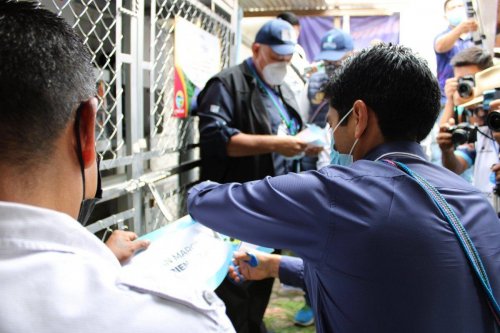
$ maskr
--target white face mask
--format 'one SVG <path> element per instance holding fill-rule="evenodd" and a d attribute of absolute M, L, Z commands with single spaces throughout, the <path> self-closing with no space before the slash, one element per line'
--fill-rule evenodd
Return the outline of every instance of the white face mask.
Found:
<path fill-rule="evenodd" d="M 287 73 L 287 68 L 288 63 L 284 61 L 282 62 L 275 62 L 267 65 L 263 68 L 262 73 L 264 81 L 268 84 L 272 86 L 278 85 L 282 84 Z"/>

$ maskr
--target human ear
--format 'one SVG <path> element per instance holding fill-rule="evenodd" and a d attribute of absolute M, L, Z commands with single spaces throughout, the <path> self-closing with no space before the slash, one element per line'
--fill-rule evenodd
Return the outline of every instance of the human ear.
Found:
<path fill-rule="evenodd" d="M 94 96 L 88 100 L 81 103 L 79 107 L 79 111 L 78 114 L 80 118 L 79 121 L 79 130 L 77 134 L 80 138 L 81 154 L 82 159 L 84 168 L 88 168 L 94 165 L 96 160 L 95 141 L 95 127 L 97 107 L 97 100 Z"/>
<path fill-rule="evenodd" d="M 258 43 L 253 43 L 251 48 L 253 56 L 256 57 L 258 55 L 260 48 L 261 45 Z"/>
<path fill-rule="evenodd" d="M 356 100 L 353 106 L 353 111 L 357 124 L 356 122 L 355 132 L 354 134 L 356 139 L 359 139 L 363 134 L 366 130 L 368 125 L 368 117 L 369 117 L 367 105 L 361 100 Z"/>

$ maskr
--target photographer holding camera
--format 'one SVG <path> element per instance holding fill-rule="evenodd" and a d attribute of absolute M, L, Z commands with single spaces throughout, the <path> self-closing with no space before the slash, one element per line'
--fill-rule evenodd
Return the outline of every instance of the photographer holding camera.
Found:
<path fill-rule="evenodd" d="M 453 77 L 453 70 L 451 60 L 456 54 L 463 50 L 473 46 L 470 37 L 470 33 L 478 30 L 478 24 L 475 19 L 467 18 L 465 5 L 462 0 L 445 0 L 444 5 L 445 16 L 449 24 L 448 28 L 436 36 L 434 42 L 434 50 L 436 55 L 437 67 L 437 74 L 442 96 L 442 104 L 446 96 L 445 91 L 445 82 L 448 78 Z"/>
<path fill-rule="evenodd" d="M 497 99 L 496 94 L 500 92 L 493 89 L 500 87 L 500 66 L 495 66 L 475 74 L 474 96 L 464 103 L 458 105 L 458 110 L 464 110 L 460 112 L 455 112 L 455 117 L 449 119 L 447 123 L 442 125 L 437 140 L 442 152 L 442 165 L 455 173 L 460 174 L 470 167 L 474 165 L 473 178 L 473 185 L 486 195 L 493 204 L 492 196 L 495 185 L 495 178 L 491 171 L 491 167 L 498 162 L 500 135 L 494 135 L 492 131 L 500 129 L 496 123 L 500 123 L 500 117 L 491 117 L 490 112 L 496 104 L 491 105 L 492 100 Z M 463 97 L 458 96 L 458 83 L 454 96 L 455 103 L 463 101 Z M 461 123 L 455 125 L 456 121 Z M 466 87 L 460 90 L 465 91 Z M 483 98 L 483 94 L 488 97 Z"/>
<path fill-rule="evenodd" d="M 451 60 L 451 64 L 453 67 L 453 77 L 446 80 L 445 87 L 446 101 L 440 121 L 440 126 L 447 124 L 449 119 L 454 117 L 456 114 L 460 114 L 462 109 L 456 107 L 468 101 L 472 98 L 474 84 L 474 75 L 477 73 L 493 66 L 493 60 L 492 56 L 487 50 L 474 46 L 457 53 Z"/>

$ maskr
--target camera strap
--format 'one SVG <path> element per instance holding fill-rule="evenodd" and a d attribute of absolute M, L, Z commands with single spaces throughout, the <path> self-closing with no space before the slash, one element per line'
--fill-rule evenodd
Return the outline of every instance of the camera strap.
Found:
<path fill-rule="evenodd" d="M 399 169 L 414 179 L 417 183 L 428 195 L 432 200 L 448 222 L 455 234 L 468 260 L 488 299 L 488 304 L 498 328 L 500 325 L 500 308 L 495 298 L 485 269 L 481 259 L 472 241 L 457 215 L 437 189 L 403 163 L 384 159 L 382 161 Z"/>

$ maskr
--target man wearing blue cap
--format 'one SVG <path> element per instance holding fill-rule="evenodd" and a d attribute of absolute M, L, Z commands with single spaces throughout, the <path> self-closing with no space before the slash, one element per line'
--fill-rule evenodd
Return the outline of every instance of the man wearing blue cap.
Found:
<path fill-rule="evenodd" d="M 307 90 L 307 95 L 309 103 L 308 122 L 315 124 L 322 128 L 326 126 L 326 115 L 328 111 L 328 103 L 324 98 L 324 93 L 322 89 L 335 69 L 340 65 L 341 61 L 352 53 L 354 47 L 352 37 L 347 33 L 339 29 L 331 29 L 322 38 L 320 44 L 320 51 L 315 57 L 314 61 L 323 61 L 325 70 L 321 72 L 317 72 L 312 75 L 309 80 Z M 317 169 L 318 158 L 314 157 L 306 157 L 303 162 L 303 166 L 305 170 L 312 170 Z M 330 154 L 327 150 L 324 150 L 321 156 Z"/>
<path fill-rule="evenodd" d="M 320 51 L 315 57 L 314 62 L 323 61 L 325 70 L 313 74 L 310 78 L 307 87 L 307 97 L 309 102 L 308 119 L 308 123 L 312 123 L 322 128 L 326 127 L 326 117 L 329 107 L 328 102 L 324 97 L 323 86 L 325 85 L 335 69 L 339 66 L 342 60 L 352 53 L 354 47 L 352 37 L 347 33 L 339 29 L 331 29 L 322 38 L 320 42 Z M 309 326 L 314 324 L 314 316 L 312 311 L 307 293 L 305 294 L 305 305 L 294 315 L 294 323 L 299 326 Z M 302 165 L 304 170 L 315 170 L 330 163 L 329 154 L 330 150 L 329 143 L 324 148 L 320 155 L 326 157 L 319 160 L 322 165 L 318 166 L 318 157 L 314 156 L 308 156 L 303 159 Z"/>
<path fill-rule="evenodd" d="M 287 67 L 295 50 L 296 38 L 293 27 L 286 21 L 279 19 L 273 19 L 265 24 L 258 32 L 252 47 L 252 56 L 240 64 L 224 70 L 209 80 L 198 97 L 198 108 L 201 156 L 201 179 L 215 181 L 221 183 L 251 181 L 284 174 L 290 171 L 296 171 L 299 160 L 289 158 L 303 153 L 307 149 L 307 144 L 295 136 L 301 129 L 302 125 L 294 95 L 283 81 L 287 72 Z M 262 320 L 270 295 L 273 283 L 272 279 L 240 285 L 235 285 L 226 279 L 216 291 L 226 305 L 227 313 L 238 332 L 260 332 L 263 328 Z"/>
<path fill-rule="evenodd" d="M 321 89 L 333 72 L 340 64 L 343 59 L 352 53 L 354 47 L 352 37 L 347 33 L 338 29 L 332 29 L 325 34 L 321 40 L 320 52 L 315 57 L 314 61 L 323 61 L 325 66 L 325 71 L 314 73 L 309 80 L 308 93 L 308 98 L 310 102 L 309 122 L 314 123 L 322 127 L 326 124 L 326 115 L 328 111 L 328 103 L 324 102 L 324 94 Z"/>

